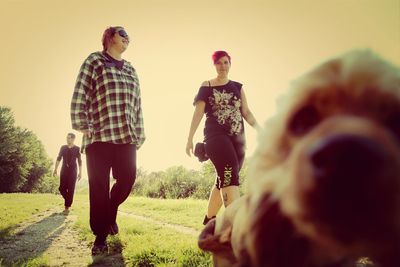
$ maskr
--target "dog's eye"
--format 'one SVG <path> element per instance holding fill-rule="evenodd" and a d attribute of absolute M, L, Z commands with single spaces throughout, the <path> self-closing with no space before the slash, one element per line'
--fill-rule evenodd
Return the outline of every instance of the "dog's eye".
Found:
<path fill-rule="evenodd" d="M 291 132 L 295 135 L 299 136 L 304 134 L 306 133 L 316 125 L 320 122 L 321 118 L 320 115 L 317 110 L 314 106 L 308 105 L 310 106 L 305 106 L 296 112 L 289 122 L 288 126 L 290 131 Z"/>

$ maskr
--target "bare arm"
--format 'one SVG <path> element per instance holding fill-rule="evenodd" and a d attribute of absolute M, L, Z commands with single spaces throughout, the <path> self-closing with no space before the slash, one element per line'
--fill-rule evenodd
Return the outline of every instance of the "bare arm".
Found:
<path fill-rule="evenodd" d="M 58 168 L 59 165 L 61 161 L 63 152 L 63 147 L 61 147 L 59 151 L 55 165 L 55 170 L 54 168 L 53 176 L 57 176 Z"/>
<path fill-rule="evenodd" d="M 247 99 L 244 91 L 242 87 L 241 94 L 241 103 L 242 101 L 241 109 L 241 113 L 243 117 L 249 125 L 250 125 L 257 130 L 261 129 L 250 109 L 249 108 L 247 101 Z"/>
<path fill-rule="evenodd" d="M 55 170 L 54 168 L 53 176 L 57 176 L 58 171 L 58 167 L 60 163 L 60 162 L 58 159 L 55 164 Z"/>
<path fill-rule="evenodd" d="M 201 121 L 204 114 L 205 108 L 205 102 L 201 100 L 198 100 L 196 104 L 192 119 L 189 133 L 186 148 L 186 152 L 189 157 L 191 151 L 193 154 L 193 138 L 196 131 Z"/>

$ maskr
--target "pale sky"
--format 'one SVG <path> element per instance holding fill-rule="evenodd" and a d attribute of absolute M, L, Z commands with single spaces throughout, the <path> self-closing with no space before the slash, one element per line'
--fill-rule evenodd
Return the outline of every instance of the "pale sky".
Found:
<path fill-rule="evenodd" d="M 0 0 L 0 22 L 2 26 L 0 49 L 0 105 L 11 107 L 15 115 L 17 125 L 30 129 L 41 139 L 50 157 L 55 159 L 60 146 L 65 143 L 66 134 L 72 131 L 69 112 L 71 98 L 79 68 L 85 58 L 92 52 L 101 50 L 101 36 L 107 26 L 124 26 L 131 38 L 131 44 L 123 55 L 136 69 L 140 79 L 147 141 L 138 152 L 138 165 L 149 171 L 163 170 L 171 166 L 178 165 L 196 169 L 202 165 L 195 159 L 187 157 L 184 151 L 193 108 L 192 101 L 202 82 L 216 76 L 210 55 L 216 50 L 227 50 L 232 56 L 230 79 L 243 83 L 250 107 L 261 124 L 274 113 L 276 98 L 288 88 L 290 81 L 324 60 L 355 48 L 370 48 L 396 64 L 400 64 L 400 0 L 310 0 L 216 1 L 134 0 L 130 1 L 26 0 Z M 246 125 L 248 149 L 247 156 L 251 155 L 256 145 L 256 132 Z M 195 141 L 202 140 L 202 126 L 198 129 Z M 77 145 L 81 144 L 81 134 L 77 135 Z"/>

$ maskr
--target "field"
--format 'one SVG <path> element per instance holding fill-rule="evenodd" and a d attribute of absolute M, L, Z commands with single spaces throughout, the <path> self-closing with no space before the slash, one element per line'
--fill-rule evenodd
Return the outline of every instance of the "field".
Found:
<path fill-rule="evenodd" d="M 91 258 L 90 249 L 94 239 L 89 226 L 89 207 L 87 194 L 76 194 L 71 212 L 67 214 L 62 213 L 63 205 L 61 196 L 48 194 L 0 194 L 0 266 L 211 266 L 211 256 L 197 249 L 197 239 L 207 202 L 203 200 L 188 199 L 184 200 L 164 200 L 139 197 L 129 197 L 127 201 L 121 205 L 118 220 L 120 232 L 117 236 L 108 238 L 109 244 L 109 255 Z"/>

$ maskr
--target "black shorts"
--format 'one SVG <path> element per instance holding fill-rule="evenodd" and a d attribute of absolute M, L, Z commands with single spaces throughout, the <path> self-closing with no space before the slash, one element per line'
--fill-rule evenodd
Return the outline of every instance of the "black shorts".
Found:
<path fill-rule="evenodd" d="M 218 189 L 229 186 L 239 186 L 239 173 L 244 161 L 245 153 L 245 144 L 244 137 L 223 135 L 217 135 L 206 140 L 205 145 L 205 150 L 208 156 L 212 162 L 217 172 L 216 185 Z"/>

